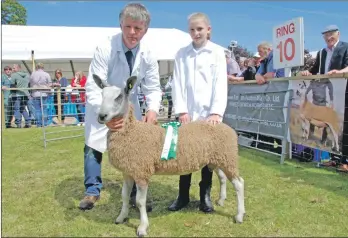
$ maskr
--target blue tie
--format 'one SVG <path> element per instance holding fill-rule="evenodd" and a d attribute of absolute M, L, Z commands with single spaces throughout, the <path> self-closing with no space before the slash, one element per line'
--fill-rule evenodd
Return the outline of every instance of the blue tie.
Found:
<path fill-rule="evenodd" d="M 130 75 L 132 74 L 133 64 L 133 55 L 132 51 L 128 50 L 130 51 L 128 51 L 125 53 L 128 64 L 129 65 Z"/>

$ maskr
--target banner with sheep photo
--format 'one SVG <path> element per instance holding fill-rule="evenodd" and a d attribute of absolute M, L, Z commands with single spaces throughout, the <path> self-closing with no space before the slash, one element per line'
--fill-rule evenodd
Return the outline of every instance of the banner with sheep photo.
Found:
<path fill-rule="evenodd" d="M 294 96 L 292 103 L 290 115 L 290 135 L 292 143 L 303 145 L 308 147 L 315 148 L 332 153 L 341 154 L 342 150 L 343 124 L 344 120 L 345 92 L 347 79 L 339 79 L 335 78 L 331 79 L 325 78 L 327 79 L 299 80 L 290 80 L 290 86 L 293 90 Z"/>

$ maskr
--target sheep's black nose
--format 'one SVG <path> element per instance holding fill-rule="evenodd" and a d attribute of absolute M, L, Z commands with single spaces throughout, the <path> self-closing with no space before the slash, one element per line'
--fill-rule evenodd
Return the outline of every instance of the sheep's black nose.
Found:
<path fill-rule="evenodd" d="M 99 120 L 102 121 L 106 118 L 107 115 L 105 114 L 99 114 Z"/>

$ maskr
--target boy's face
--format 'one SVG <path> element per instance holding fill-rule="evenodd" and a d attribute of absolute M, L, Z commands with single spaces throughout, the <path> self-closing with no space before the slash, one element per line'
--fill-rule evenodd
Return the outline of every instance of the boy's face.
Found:
<path fill-rule="evenodd" d="M 204 43 L 207 39 L 208 32 L 209 34 L 211 29 L 211 27 L 202 19 L 198 18 L 196 19 L 192 19 L 189 23 L 189 32 L 191 37 L 193 41 L 196 45 L 200 45 Z"/>

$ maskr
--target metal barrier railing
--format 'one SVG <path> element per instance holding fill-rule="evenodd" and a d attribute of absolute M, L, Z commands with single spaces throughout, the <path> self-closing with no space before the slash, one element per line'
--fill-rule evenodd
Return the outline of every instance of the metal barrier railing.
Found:
<path fill-rule="evenodd" d="M 301 158 L 307 161 L 313 158 L 317 160 L 324 157 L 322 155 L 326 150 L 318 146 L 308 146 L 308 139 L 304 139 L 303 143 L 291 143 L 289 132 L 290 124 L 294 122 L 290 118 L 292 108 L 291 105 L 296 94 L 293 90 L 288 89 L 284 90 L 262 92 L 263 94 L 282 93 L 287 94 L 285 101 L 284 106 L 275 108 L 283 109 L 286 116 L 282 122 L 271 120 L 266 120 L 254 117 L 252 122 L 258 124 L 255 129 L 242 128 L 243 123 L 250 123 L 248 118 L 241 115 L 241 107 L 237 107 L 239 117 L 233 127 L 244 137 L 254 133 L 254 139 L 251 139 L 246 146 L 256 149 L 279 155 L 281 158 L 280 162 L 282 163 L 286 157 L 292 158 L 292 156 L 301 154 Z M 44 136 L 44 146 L 46 147 L 48 142 L 58 140 L 79 137 L 83 136 L 83 133 L 77 134 L 82 131 L 82 128 L 70 127 L 72 125 L 82 125 L 78 116 L 84 116 L 84 110 L 77 111 L 80 102 L 71 102 L 72 91 L 67 91 L 66 89 L 83 91 L 83 88 L 53 88 L 46 100 L 40 98 L 41 123 Z M 27 98 L 16 95 L 17 96 L 7 98 L 7 101 L 2 98 L 2 128 L 11 125 L 18 123 L 18 120 L 12 120 L 15 111 L 21 115 L 21 126 L 25 128 L 26 122 L 23 109 L 23 101 L 25 106 L 24 108 L 28 115 L 33 126 L 37 126 L 38 122 L 38 117 L 34 116 L 37 110 L 38 101 L 30 97 Z M 274 82 L 289 82 L 324 79 L 326 78 L 337 79 L 348 78 L 348 74 L 339 74 L 335 75 L 324 75 L 302 76 L 290 77 L 274 79 L 270 80 L 270 85 Z M 160 119 L 165 120 L 174 119 L 175 110 L 172 106 L 171 97 L 171 91 L 164 93 L 161 104 Z M 282 134 L 269 133 L 269 131 L 260 131 L 260 127 L 266 123 L 276 123 L 284 125 L 284 129 Z M 244 85 L 248 87 L 252 85 L 256 86 L 256 81 L 248 81 L 244 82 L 234 83 L 230 86 Z M 348 146 L 348 142 L 341 139 L 345 132 L 341 132 L 339 138 L 342 147 Z M 244 91 L 239 93 L 239 97 L 260 93 Z M 146 106 L 146 100 L 141 100 L 141 94 L 139 100 L 143 110 Z M 60 130 L 51 130 L 50 127 L 68 127 Z M 339 153 L 330 150 L 331 158 L 336 154 L 341 154 L 342 150 Z M 51 138 L 54 135 L 61 135 L 64 133 L 71 133 L 67 136 L 58 136 Z M 263 109 L 256 109 L 260 115 Z M 11 87 L 10 91 L 19 89 Z M 240 104 L 240 98 L 238 104 Z"/>

